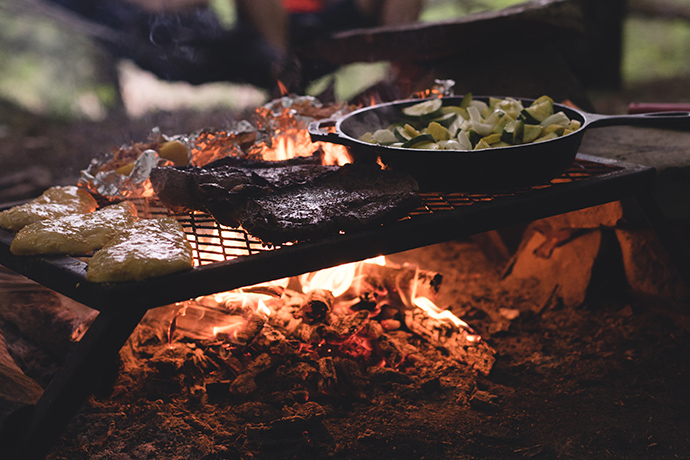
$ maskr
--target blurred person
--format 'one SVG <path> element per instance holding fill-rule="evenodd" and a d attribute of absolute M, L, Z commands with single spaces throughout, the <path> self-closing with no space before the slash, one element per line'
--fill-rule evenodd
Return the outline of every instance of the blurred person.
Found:
<path fill-rule="evenodd" d="M 417 20 L 423 0 L 234 0 L 238 19 L 232 28 L 224 27 L 209 6 L 209 0 L 48 0 L 104 28 L 96 30 L 95 36 L 115 57 L 131 59 L 140 67 L 153 73 L 164 80 L 185 81 L 194 84 L 221 81 L 245 82 L 270 90 L 275 89 L 278 78 L 292 90 L 300 90 L 311 80 L 336 69 L 305 56 L 296 59 L 295 48 L 344 30 L 413 22 Z"/>

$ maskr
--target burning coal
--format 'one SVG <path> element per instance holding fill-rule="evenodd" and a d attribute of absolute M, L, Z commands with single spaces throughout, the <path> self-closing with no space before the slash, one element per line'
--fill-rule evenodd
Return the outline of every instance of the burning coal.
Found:
<path fill-rule="evenodd" d="M 447 310 L 440 309 L 432 300 L 440 287 L 442 276 L 407 264 L 400 266 L 388 264 L 381 258 L 348 264 L 292 278 L 202 297 L 176 304 L 168 331 L 168 346 L 191 340 L 200 346 L 222 349 L 225 354 L 294 354 L 319 360 L 330 357 L 348 357 L 367 367 L 372 366 L 398 368 L 413 364 L 415 352 L 389 333 L 400 331 L 415 336 L 444 351 L 450 358 L 469 365 L 482 373 L 488 373 L 493 363 L 493 353 L 471 327 Z"/>

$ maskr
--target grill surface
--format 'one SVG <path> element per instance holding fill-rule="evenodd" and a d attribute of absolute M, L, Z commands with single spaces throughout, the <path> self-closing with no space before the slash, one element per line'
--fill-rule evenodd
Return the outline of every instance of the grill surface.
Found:
<path fill-rule="evenodd" d="M 195 269 L 136 283 L 96 284 L 85 281 L 86 263 L 84 258 L 61 257 L 16 257 L 8 249 L 14 234 L 0 230 L 0 264 L 93 308 L 114 313 L 130 309 L 146 309 L 204 295 L 304 273 L 328 267 L 432 244 L 514 224 L 607 202 L 633 195 L 639 190 L 649 190 L 654 176 L 652 168 L 579 155 L 573 165 L 560 177 L 547 184 L 514 191 L 487 194 L 447 193 L 422 193 L 423 205 L 398 222 L 349 234 L 328 236 L 321 239 L 278 246 L 267 246 L 241 229 L 222 227 L 210 215 L 202 213 L 173 215 L 180 221 L 194 250 Z M 138 200 L 136 204 L 142 217 L 158 217 L 171 214 L 167 209 L 149 200 Z"/>
<path fill-rule="evenodd" d="M 226 227 L 219 224 L 208 214 L 200 212 L 189 214 L 173 214 L 155 200 L 137 199 L 135 203 L 140 216 L 151 218 L 172 215 L 181 223 L 194 250 L 195 267 L 251 255 L 281 248 L 266 245 L 243 230 Z M 579 159 L 560 177 L 555 179 L 548 184 L 526 188 L 515 191 L 473 194 L 459 192 L 445 193 L 437 192 L 421 194 L 423 205 L 411 213 L 406 219 L 415 220 L 427 215 L 458 211 L 468 206 L 480 206 L 485 203 L 504 199 L 508 197 L 523 196 L 532 192 L 564 184 L 573 183 L 624 169 L 620 166 Z"/>

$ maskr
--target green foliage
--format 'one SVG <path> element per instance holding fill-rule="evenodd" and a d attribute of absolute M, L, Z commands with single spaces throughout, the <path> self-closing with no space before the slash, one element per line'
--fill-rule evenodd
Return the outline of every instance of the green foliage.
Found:
<path fill-rule="evenodd" d="M 523 2 L 526 0 L 433 0 L 427 0 L 419 20 L 427 22 L 447 20 L 465 15 L 484 11 L 497 10 L 509 7 Z"/>
<path fill-rule="evenodd" d="M 7 14 L 4 10 L 0 20 L 0 97 L 11 101 L 36 113 L 49 114 L 60 117 L 97 116 L 103 112 L 103 106 L 114 101 L 115 88 L 109 88 L 98 78 L 97 69 L 92 63 L 98 58 L 97 49 L 89 40 L 79 34 L 75 34 L 57 26 L 47 19 L 20 14 Z M 101 95 L 107 98 L 101 100 Z"/>
<path fill-rule="evenodd" d="M 626 20 L 623 39 L 624 45 L 622 64 L 623 75 L 626 82 L 641 82 L 661 78 L 667 78 L 690 73 L 690 23 L 682 20 L 643 19 L 634 17 Z"/>

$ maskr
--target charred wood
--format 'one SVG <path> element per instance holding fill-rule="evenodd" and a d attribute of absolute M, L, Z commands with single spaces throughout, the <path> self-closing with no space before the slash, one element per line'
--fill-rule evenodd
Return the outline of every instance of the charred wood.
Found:
<path fill-rule="evenodd" d="M 8 352 L 4 338 L 0 332 L 0 428 L 4 428 L 4 422 L 11 413 L 23 406 L 36 403 L 43 391 L 40 385 L 24 374 L 14 361 Z"/>
<path fill-rule="evenodd" d="M 0 268 L 0 320 L 12 324 L 28 339 L 57 359 L 62 359 L 72 348 L 74 341 L 79 340 L 96 316 L 97 312 L 51 290 L 47 289 L 24 277 Z"/>

